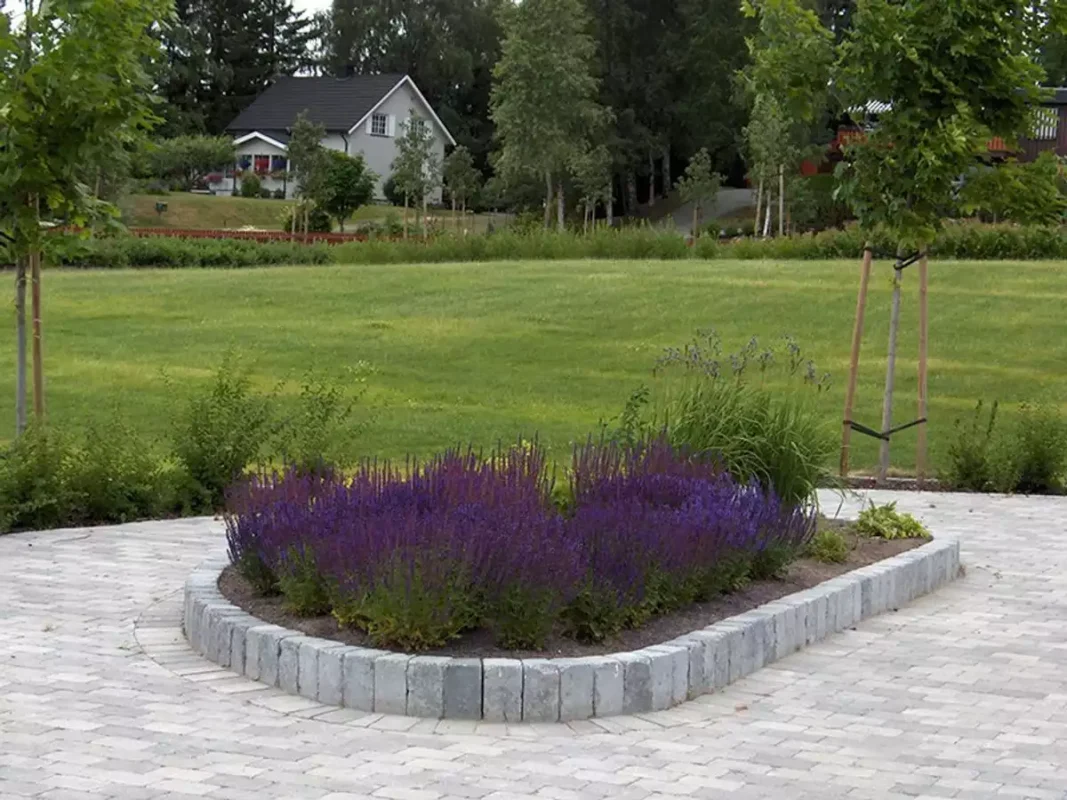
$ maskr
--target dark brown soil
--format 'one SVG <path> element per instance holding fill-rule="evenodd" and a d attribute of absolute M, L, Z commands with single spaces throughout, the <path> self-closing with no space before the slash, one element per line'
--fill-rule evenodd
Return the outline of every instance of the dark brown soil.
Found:
<path fill-rule="evenodd" d="M 924 540 L 885 540 L 856 536 L 846 526 L 824 521 L 821 526 L 840 528 L 849 542 L 851 549 L 848 561 L 843 564 L 828 564 L 805 558 L 793 562 L 782 579 L 754 582 L 745 590 L 653 619 L 641 628 L 625 631 L 617 637 L 598 644 L 583 644 L 561 636 L 552 636 L 543 651 L 508 651 L 495 646 L 489 633 L 482 630 L 469 632 L 446 647 L 428 651 L 427 655 L 445 655 L 469 657 L 576 657 L 635 650 L 664 642 L 796 592 L 809 588 L 837 576 L 896 555 L 924 544 Z M 340 628 L 332 616 L 302 618 L 288 612 L 281 597 L 262 597 L 255 594 L 248 583 L 231 567 L 227 567 L 219 579 L 220 592 L 231 602 L 260 619 L 314 636 L 337 640 L 349 645 L 374 647 L 369 638 L 360 631 Z"/>
<path fill-rule="evenodd" d="M 901 491 L 915 491 L 938 492 L 952 491 L 942 486 L 938 479 L 928 478 L 920 482 L 916 477 L 888 477 L 884 483 L 880 484 L 875 476 L 854 475 L 847 478 L 845 482 L 847 487 L 853 489 L 885 489 Z"/>

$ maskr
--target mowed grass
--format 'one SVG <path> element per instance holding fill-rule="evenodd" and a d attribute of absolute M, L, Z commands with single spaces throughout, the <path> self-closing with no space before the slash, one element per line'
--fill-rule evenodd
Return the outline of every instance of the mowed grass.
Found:
<path fill-rule="evenodd" d="M 355 445 L 358 455 L 400 458 L 409 453 L 424 455 L 461 441 L 484 445 L 538 435 L 557 458 L 620 409 L 632 389 L 651 381 L 650 367 L 665 347 L 684 343 L 698 327 L 716 328 L 729 348 L 739 348 L 754 334 L 767 341 L 788 333 L 797 337 L 808 356 L 834 375 L 832 390 L 817 399 L 828 423 L 839 429 L 858 279 L 858 262 L 580 262 L 491 263 L 420 266 L 281 268 L 242 270 L 51 271 L 44 278 L 44 323 L 49 417 L 56 423 L 71 428 L 113 408 L 145 433 L 165 435 L 175 409 L 193 389 L 204 385 L 228 348 L 242 355 L 260 387 L 291 397 L 307 367 L 336 372 L 363 360 L 375 368 L 362 408 L 374 419 Z M 1040 397 L 1067 400 L 1067 269 L 1058 263 L 932 263 L 930 295 L 930 444 L 934 463 L 943 465 L 956 417 L 970 413 L 979 397 L 1011 404 Z M 876 427 L 880 416 L 892 271 L 886 262 L 877 264 L 872 282 L 855 419 Z M 917 273 L 906 272 L 894 421 L 910 421 L 916 414 Z M 14 324 L 0 351 L 0 432 L 9 438 L 13 426 Z M 914 466 L 914 429 L 894 440 L 894 466 L 907 472 Z M 857 435 L 853 463 L 860 469 L 875 465 L 876 442 Z"/>

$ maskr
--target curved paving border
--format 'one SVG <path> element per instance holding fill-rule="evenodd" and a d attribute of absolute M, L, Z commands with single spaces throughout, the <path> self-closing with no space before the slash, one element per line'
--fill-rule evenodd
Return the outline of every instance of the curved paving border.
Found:
<path fill-rule="evenodd" d="M 897 556 L 854 571 L 665 643 L 635 651 L 582 658 L 541 659 L 463 658 L 420 656 L 349 646 L 266 623 L 227 601 L 218 590 L 218 579 L 228 560 L 216 559 L 199 566 L 185 582 L 183 629 L 192 647 L 209 660 L 258 681 L 323 703 L 365 711 L 421 717 L 509 722 L 557 722 L 663 710 L 725 686 L 789 654 L 870 617 L 898 607 L 958 577 L 960 544 L 956 539 L 939 539 Z"/>

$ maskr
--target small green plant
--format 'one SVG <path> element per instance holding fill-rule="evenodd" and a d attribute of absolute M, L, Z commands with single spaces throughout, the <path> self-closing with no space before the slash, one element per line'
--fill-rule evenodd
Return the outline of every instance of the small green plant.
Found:
<path fill-rule="evenodd" d="M 1020 407 L 1019 414 L 1008 434 L 1000 438 L 993 454 L 992 476 L 993 488 L 998 491 L 1026 494 L 1054 494 L 1062 492 L 1067 471 L 1067 422 L 1059 408 L 1050 403 L 1027 403 Z"/>
<path fill-rule="evenodd" d="M 808 556 L 820 562 L 839 564 L 844 563 L 848 560 L 849 550 L 848 542 L 841 532 L 831 529 L 825 529 L 818 531 L 808 546 L 807 551 Z"/>
<path fill-rule="evenodd" d="M 272 420 L 270 399 L 253 391 L 247 370 L 241 368 L 232 353 L 225 356 L 209 386 L 199 390 L 179 412 L 172 433 L 174 452 L 190 480 L 189 492 L 199 490 L 187 504 L 193 511 L 198 504 L 206 512 L 221 507 L 226 488 L 241 476 L 261 454 L 264 442 L 268 439 Z"/>
<path fill-rule="evenodd" d="M 64 477 L 64 469 L 70 450 L 68 439 L 46 427 L 32 424 L 22 435 L 14 440 L 0 455 L 0 532 L 23 529 L 39 530 L 57 527 L 65 524 L 69 516 L 71 503 Z"/>
<path fill-rule="evenodd" d="M 913 515 L 896 511 L 896 502 L 880 506 L 873 504 L 861 511 L 855 528 L 858 534 L 889 540 L 921 538 L 930 538 L 930 532 Z"/>
<path fill-rule="evenodd" d="M 253 173 L 249 172 L 241 178 L 240 189 L 240 195 L 245 198 L 260 198 L 262 185 L 259 177 Z"/>
<path fill-rule="evenodd" d="M 990 491 L 993 478 L 990 461 L 990 453 L 997 421 L 998 402 L 991 405 L 987 421 L 983 421 L 983 402 L 979 400 L 969 424 L 957 419 L 955 426 L 955 435 L 948 449 L 949 463 L 941 478 L 948 488 L 980 492 Z"/>
<path fill-rule="evenodd" d="M 328 587 L 311 554 L 301 549 L 292 548 L 287 555 L 277 577 L 277 587 L 285 599 L 285 604 L 292 613 L 304 617 L 314 617 L 329 613 L 331 608 Z"/>

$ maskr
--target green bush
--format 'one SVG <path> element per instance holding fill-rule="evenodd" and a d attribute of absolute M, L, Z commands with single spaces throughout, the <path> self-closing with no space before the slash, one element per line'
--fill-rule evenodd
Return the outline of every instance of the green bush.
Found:
<path fill-rule="evenodd" d="M 847 541 L 841 532 L 831 529 L 824 529 L 817 532 L 807 548 L 807 556 L 824 563 L 832 563 L 839 564 L 847 562 L 849 553 L 849 547 Z"/>
<path fill-rule="evenodd" d="M 247 173 L 241 178 L 240 189 L 240 195 L 245 198 L 256 198 L 261 196 L 261 190 L 262 186 L 260 178 L 253 173 Z"/>
<path fill-rule="evenodd" d="M 228 355 L 219 366 L 211 383 L 194 394 L 184 407 L 178 411 L 172 433 L 173 449 L 189 480 L 182 489 L 185 494 L 185 507 L 192 511 L 213 511 L 221 507 L 227 487 L 241 476 L 263 453 L 263 446 L 270 436 L 272 419 L 270 398 L 253 391 L 248 373 L 238 365 L 232 355 Z"/>
<path fill-rule="evenodd" d="M 296 409 L 277 425 L 275 453 L 285 465 L 310 474 L 316 474 L 350 465 L 351 440 L 363 427 L 352 422 L 355 405 L 364 392 L 369 367 L 362 362 L 348 371 L 344 380 L 334 379 L 308 371 L 302 380 Z"/>
<path fill-rule="evenodd" d="M 857 534 L 889 540 L 920 538 L 930 538 L 930 532 L 912 515 L 896 511 L 896 503 L 879 506 L 873 504 L 861 511 L 855 527 Z"/>
<path fill-rule="evenodd" d="M 297 242 L 261 242 L 238 239 L 186 239 L 159 236 L 147 237 L 119 236 L 88 239 L 72 236 L 48 237 L 48 262 L 65 266 L 100 268 L 154 267 L 169 268 L 192 267 L 246 267 L 287 264 L 327 264 L 333 261 L 330 246 L 323 244 L 304 244 Z"/>
<path fill-rule="evenodd" d="M 987 420 L 983 414 L 983 403 L 979 402 L 970 423 L 957 421 L 955 437 L 949 448 L 949 463 L 941 478 L 948 488 L 967 491 L 1036 494 L 1054 494 L 1063 492 L 1067 478 L 1067 420 L 1056 405 L 1049 403 L 1023 403 L 1010 426 L 998 425 L 998 404 L 993 402 Z"/>
<path fill-rule="evenodd" d="M 49 428 L 32 425 L 21 436 L 17 438 L 0 453 L 0 531 L 28 529 L 39 530 L 59 527 L 66 523 L 71 504 L 64 478 L 64 466 L 70 452 L 70 444 L 65 438 Z"/>

